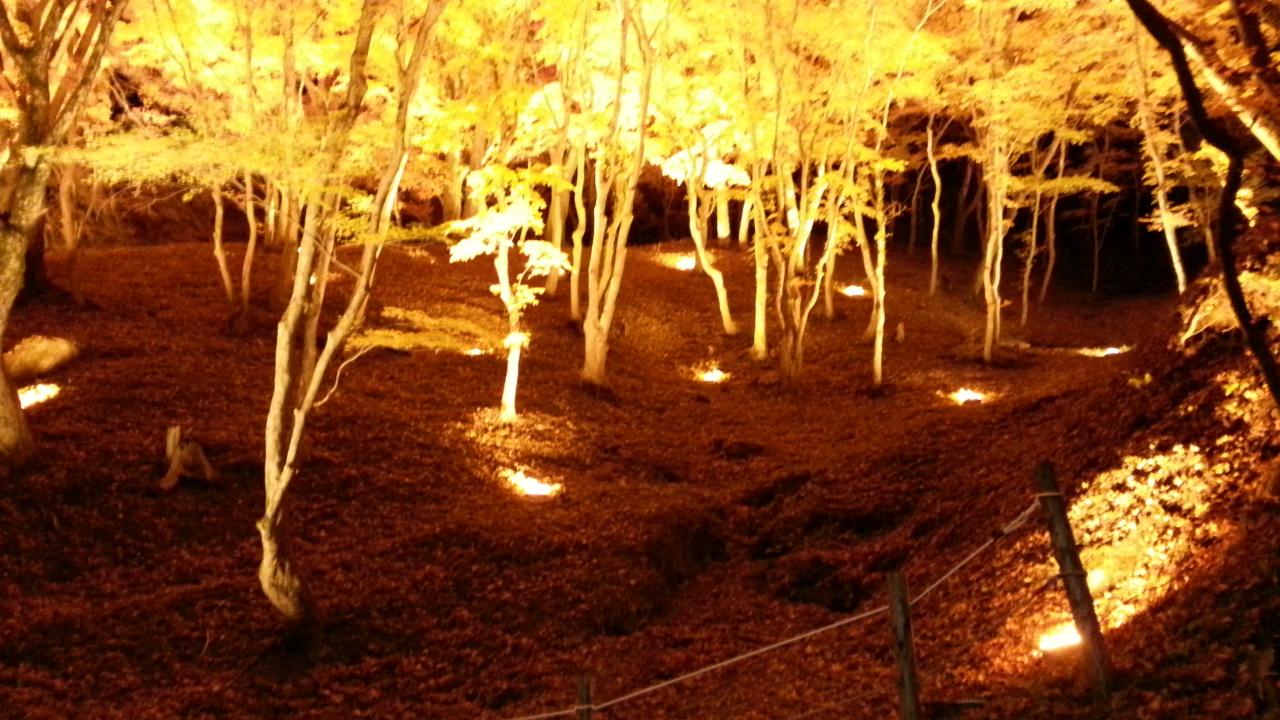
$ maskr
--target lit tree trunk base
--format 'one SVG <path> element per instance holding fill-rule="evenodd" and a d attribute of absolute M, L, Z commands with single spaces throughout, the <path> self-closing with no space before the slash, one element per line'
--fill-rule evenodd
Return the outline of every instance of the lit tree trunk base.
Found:
<path fill-rule="evenodd" d="M 581 380 L 591 385 L 598 386 L 604 386 L 608 344 L 606 331 L 594 323 L 584 322 L 585 348 L 585 355 L 583 368 L 581 374 Z"/>
<path fill-rule="evenodd" d="M 282 516 L 268 514 L 256 522 L 262 542 L 263 555 L 258 574 L 261 587 L 273 607 L 284 616 L 287 624 L 284 639 L 294 649 L 305 649 L 317 640 L 319 628 L 316 606 L 308 586 L 298 573 L 292 559 L 291 536 Z"/>

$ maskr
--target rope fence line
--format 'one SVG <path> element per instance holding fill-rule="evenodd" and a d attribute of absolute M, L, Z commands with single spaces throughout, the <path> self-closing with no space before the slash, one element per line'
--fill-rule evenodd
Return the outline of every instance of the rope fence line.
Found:
<path fill-rule="evenodd" d="M 576 706 L 570 709 L 506 719 L 511 720 L 541 720 L 572 715 L 585 711 L 596 712 L 708 673 L 787 646 L 795 644 L 812 637 L 886 613 L 890 609 L 887 604 L 796 635 L 766 646 L 755 649 L 603 702 Z M 912 599 L 910 605 L 918 603 L 998 541 L 1012 533 L 1023 525 L 1038 506 L 1038 500 L 1033 502 L 1016 517 Z M 847 699 L 827 708 L 820 708 L 809 713 L 816 714 L 882 692 L 877 690 Z M 810 716 L 806 714 L 792 720 Z"/>
<path fill-rule="evenodd" d="M 944 575 L 910 601 L 913 606 L 974 558 L 999 540 L 1015 531 L 1025 523 L 1038 506 L 1038 502 L 1033 502 L 1012 521 L 1004 526 L 998 534 L 989 539 Z M 946 665 L 977 644 L 980 639 L 1032 605 L 1038 600 L 1040 594 L 1058 580 L 1059 576 L 1055 575 L 1034 591 L 1030 599 L 1002 617 L 997 623 L 993 623 L 978 633 L 977 639 L 962 646 L 944 658 L 940 665 Z M 789 720 L 802 720 L 887 691 L 883 690 L 874 690 L 850 697 L 791 718 Z"/>
<path fill-rule="evenodd" d="M 1024 524 L 1035 510 L 1039 507 L 1038 502 L 1033 502 L 1010 522 L 1004 526 L 998 534 L 994 535 L 972 552 L 924 590 L 917 594 L 911 601 L 912 607 L 920 602 L 939 586 L 979 555 L 998 541 L 1015 531 Z"/>

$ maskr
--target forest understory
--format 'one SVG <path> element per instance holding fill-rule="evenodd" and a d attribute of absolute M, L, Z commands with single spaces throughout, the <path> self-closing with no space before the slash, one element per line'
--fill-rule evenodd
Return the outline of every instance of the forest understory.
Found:
<path fill-rule="evenodd" d="M 1277 471 L 1274 417 L 1239 336 L 1207 333 L 1178 349 L 1179 303 L 1172 295 L 1106 301 L 1057 289 L 1021 331 L 1008 307 L 1009 335 L 1019 338 L 993 367 L 975 359 L 985 309 L 965 294 L 968 263 L 947 267 L 957 289 L 927 298 L 928 258 L 890 256 L 888 326 L 903 333 L 886 347 L 886 387 L 871 391 L 866 298 L 837 296 L 837 318 L 812 325 L 799 389 L 783 389 L 775 363 L 750 359 L 751 335 L 722 336 L 710 281 L 669 265 L 689 242 L 631 249 L 610 352 L 607 391 L 581 385 L 582 336 L 568 319 L 566 291 L 531 308 L 514 425 L 496 418 L 505 364 L 500 354 L 375 348 L 349 363 L 310 426 L 310 455 L 292 492 L 296 551 L 321 609 L 323 635 L 305 652 L 279 644 L 280 622 L 258 586 L 264 419 L 271 392 L 276 319 L 264 308 L 247 334 L 230 336 L 215 265 L 205 244 L 84 250 L 77 267 L 90 309 L 48 299 L 16 311 L 8 336 L 68 336 L 85 348 L 80 360 L 44 379 L 62 392 L 27 412 L 41 453 L 30 469 L 6 479 L 0 498 L 0 718 L 516 718 L 574 708 L 579 677 L 591 677 L 598 704 L 883 605 L 886 571 L 903 570 L 913 590 L 926 588 L 992 537 L 1000 537 L 912 609 L 928 718 L 1094 717 L 1090 688 L 1074 650 L 1037 651 L 1041 636 L 1069 618 L 1039 509 L 1006 536 L 1000 532 L 1032 503 L 1032 467 L 1052 460 L 1069 498 L 1106 511 L 1073 510 L 1089 563 L 1107 544 L 1141 546 L 1099 558 L 1118 574 L 1101 609 L 1115 673 L 1111 718 L 1280 718 L 1273 652 L 1280 628 L 1280 539 L 1268 477 Z M 608 707 L 598 718 L 894 718 L 896 693 L 888 618 L 879 614 Z M 388 247 L 379 268 L 370 325 L 400 328 L 393 309 L 413 310 L 506 334 L 487 259 L 451 265 L 444 247 Z M 165 429 L 177 424 L 199 442 L 220 476 L 163 491 Z M 740 324 L 748 325 L 753 274 L 749 253 L 716 250 Z M 521 497 L 505 480 L 515 470 L 564 487 L 551 499 Z M 946 396 L 963 387 L 989 394 L 982 403 L 960 405 Z M 1161 526 L 1129 514 L 1131 504 L 1160 508 Z M 67 264 L 52 256 L 51 276 L 65 287 Z M 696 377 L 713 366 L 728 374 L 719 384 Z M 862 279 L 847 261 L 837 272 L 843 283 Z M 351 283 L 335 273 L 330 291 L 342 296 Z M 1112 356 L 1077 349 L 1128 348 Z M 269 287 L 269 257 L 256 286 Z"/>

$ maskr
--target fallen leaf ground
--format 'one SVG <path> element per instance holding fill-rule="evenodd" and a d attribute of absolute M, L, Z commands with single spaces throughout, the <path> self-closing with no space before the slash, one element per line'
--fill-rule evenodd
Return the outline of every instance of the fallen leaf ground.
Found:
<path fill-rule="evenodd" d="M 312 454 L 296 484 L 292 514 L 299 556 L 322 609 L 325 634 L 309 654 L 292 653 L 274 642 L 281 625 L 256 586 L 263 422 L 271 389 L 274 326 L 265 310 L 247 335 L 228 335 L 218 278 L 206 244 L 89 250 L 78 266 L 91 309 L 46 300 L 17 312 L 9 339 L 39 333 L 73 338 L 85 348 L 81 360 L 49 377 L 63 393 L 28 412 L 42 454 L 0 492 L 0 716 L 20 718 L 513 718 L 573 708 L 580 676 L 592 677 L 597 704 L 883 605 L 885 571 L 902 570 L 915 591 L 937 580 L 1029 506 L 1033 464 L 1053 460 L 1069 496 L 1134 453 L 1194 443 L 1226 467 L 1190 554 L 1168 578 L 1165 595 L 1107 636 L 1116 671 L 1112 718 L 1280 717 L 1272 659 L 1279 626 L 1277 503 L 1259 489 L 1277 448 L 1265 398 L 1226 414 L 1222 372 L 1253 372 L 1235 337 L 1208 338 L 1193 352 L 1170 349 L 1178 312 L 1171 297 L 1099 301 L 1061 291 L 1019 331 L 1013 306 L 1005 319 L 1020 344 L 994 369 L 972 360 L 982 310 L 957 290 L 930 299 L 924 259 L 891 259 L 889 327 L 905 333 L 886 347 L 887 388 L 871 392 L 869 345 L 861 342 L 869 301 L 838 296 L 835 321 L 814 318 L 801 388 L 783 390 L 774 364 L 749 359 L 750 335 L 722 336 L 709 280 L 663 264 L 691 246 L 671 243 L 630 252 L 605 393 L 580 385 L 581 344 L 563 292 L 530 310 L 531 344 L 521 369 L 518 424 L 496 421 L 505 360 L 446 351 L 377 349 L 352 362 L 311 426 Z M 1039 510 L 915 605 L 913 613 L 924 698 L 932 718 L 1090 717 L 1094 707 L 1073 651 L 1034 653 L 1040 633 L 1066 613 L 1061 589 L 1040 582 L 1053 568 Z M 615 718 L 887 718 L 897 711 L 887 620 L 879 614 L 611 706 L 597 716 Z M 387 250 L 378 277 L 378 308 L 500 315 L 487 260 L 453 266 L 439 247 Z M 177 423 L 201 443 L 221 477 L 160 492 L 165 428 Z M 749 329 L 752 269 L 747 255 L 720 250 L 738 322 Z M 501 478 L 515 468 L 565 488 L 549 501 L 518 498 Z M 960 407 L 944 396 L 963 386 L 992 394 L 985 403 Z M 1089 358 L 1063 349 L 1132 345 L 1123 355 Z M 721 384 L 699 382 L 693 372 L 714 364 L 730 376 Z M 258 265 L 257 287 L 269 286 L 270 256 Z M 65 284 L 67 267 L 53 259 L 53 276 Z M 853 281 L 862 274 L 848 263 L 839 275 Z"/>

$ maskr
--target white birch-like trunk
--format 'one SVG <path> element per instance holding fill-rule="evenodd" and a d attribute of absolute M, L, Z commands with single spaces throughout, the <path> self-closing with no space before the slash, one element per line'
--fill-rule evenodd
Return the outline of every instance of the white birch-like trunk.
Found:
<path fill-rule="evenodd" d="M 766 225 L 758 222 L 756 234 L 752 239 L 755 285 L 753 341 L 751 357 L 760 362 L 768 357 L 767 323 L 768 309 L 768 277 L 769 257 L 766 246 Z M 747 217 L 744 216 L 742 227 L 748 226 Z M 752 200 L 748 198 L 746 207 L 750 210 Z"/>
<path fill-rule="evenodd" d="M 1035 194 L 1032 210 L 1032 222 L 1029 231 L 1029 240 L 1024 264 L 1021 290 L 1020 327 L 1026 327 L 1028 321 L 1033 269 L 1039 248 L 1038 239 L 1039 220 L 1041 212 L 1042 192 L 1038 189 Z"/>
<path fill-rule="evenodd" d="M 706 240 L 701 231 L 698 195 L 698 189 L 705 177 L 705 157 L 702 170 L 698 177 L 688 178 L 685 183 L 690 234 L 694 244 L 699 265 L 712 282 L 716 293 L 717 301 L 722 320 L 723 331 L 727 335 L 737 335 L 738 329 L 731 315 L 723 273 L 715 267 L 706 249 Z M 719 191 L 715 192 L 718 201 Z"/>
<path fill-rule="evenodd" d="M 746 248 L 750 238 L 750 226 L 753 221 L 752 210 L 753 197 L 749 195 L 744 201 L 742 211 L 740 217 L 738 231 L 738 245 L 739 249 Z"/>
<path fill-rule="evenodd" d="M 930 169 L 934 185 L 934 191 L 931 206 L 933 222 L 931 232 L 931 265 L 929 291 L 930 296 L 936 295 L 939 282 L 939 240 L 941 224 L 941 216 L 940 205 L 942 193 L 942 182 L 938 160 L 936 156 L 936 138 L 933 131 L 933 115 L 931 115 L 927 128 L 927 150 Z"/>
<path fill-rule="evenodd" d="M 246 169 L 243 174 L 245 189 L 245 209 L 248 226 L 248 237 L 241 270 L 241 287 L 240 310 L 242 314 L 248 311 L 251 299 L 251 273 L 257 245 L 258 233 L 255 190 L 252 172 Z"/>
<path fill-rule="evenodd" d="M 983 349 L 983 361 L 989 364 L 995 362 L 995 351 L 1000 339 L 1001 325 L 1000 268 L 1005 230 L 1005 201 L 1007 193 L 1009 171 L 1007 152 L 1002 145 L 993 143 L 988 152 L 987 190 L 988 206 L 987 238 L 982 269 L 982 286 L 986 303 L 986 320 Z"/>
<path fill-rule="evenodd" d="M 715 190 L 716 216 L 716 235 L 719 246 L 726 248 L 731 245 L 732 235 L 729 196 L 729 191 L 727 187 L 720 187 Z"/>
<path fill-rule="evenodd" d="M 225 250 L 223 237 L 225 212 L 224 201 L 220 187 L 215 185 L 212 189 L 212 194 L 215 212 L 213 233 L 212 237 L 213 251 L 219 270 L 229 308 L 234 311 L 237 305 L 236 292 Z"/>

